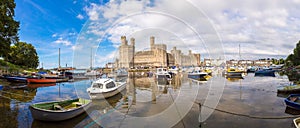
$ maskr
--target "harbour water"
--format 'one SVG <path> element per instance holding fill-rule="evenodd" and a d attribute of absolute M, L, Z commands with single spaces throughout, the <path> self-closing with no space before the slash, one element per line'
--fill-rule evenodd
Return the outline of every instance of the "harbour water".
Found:
<path fill-rule="evenodd" d="M 22 127 L 20 128 L 33 127 L 39 128 L 48 127 L 62 127 L 66 128 L 77 127 L 128 127 L 132 126 L 155 127 L 173 127 L 178 128 L 185 127 L 189 128 L 194 127 L 212 128 L 217 127 L 270 127 L 293 127 L 292 118 L 298 116 L 292 115 L 298 111 L 287 109 L 283 101 L 286 96 L 277 94 L 277 87 L 289 83 L 288 77 L 276 74 L 276 77 L 255 77 L 251 73 L 246 75 L 243 79 L 227 79 L 220 75 L 215 75 L 207 81 L 197 81 L 188 79 L 186 74 L 179 74 L 174 77 L 172 81 L 160 81 L 153 77 L 142 76 L 138 74 L 132 74 L 127 78 L 122 80 L 128 81 L 126 89 L 119 94 L 111 98 L 104 100 L 93 100 L 93 106 L 83 114 L 79 116 L 69 120 L 58 122 L 45 122 L 32 119 L 28 106 L 33 103 L 57 100 L 70 99 L 78 97 L 89 98 L 86 90 L 90 85 L 93 79 L 73 82 L 58 83 L 54 85 L 26 85 L 10 83 L 3 79 L 0 80 L 0 84 L 4 86 L 0 93 L 0 127 Z M 199 121 L 201 108 L 208 107 L 203 105 L 208 95 L 216 95 L 209 92 L 213 87 L 219 87 L 219 85 L 214 85 L 214 80 L 220 80 L 219 84 L 224 84 L 224 88 L 222 94 L 215 111 L 203 122 Z M 141 124 L 138 124 L 140 118 L 147 121 Z M 136 124 L 132 124 L 132 120 L 136 120 Z M 186 113 L 182 112 L 186 109 L 188 110 Z"/>

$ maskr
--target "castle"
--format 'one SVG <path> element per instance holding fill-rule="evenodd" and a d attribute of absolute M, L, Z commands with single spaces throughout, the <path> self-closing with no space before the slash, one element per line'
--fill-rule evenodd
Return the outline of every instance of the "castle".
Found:
<path fill-rule="evenodd" d="M 200 54 L 193 54 L 190 49 L 188 55 L 185 55 L 179 50 L 175 47 L 174 46 L 170 53 L 167 52 L 167 46 L 164 44 L 155 44 L 155 37 L 150 37 L 150 50 L 146 51 L 135 51 L 135 39 L 133 38 L 130 39 L 130 45 L 126 39 L 126 36 L 121 36 L 121 44 L 119 47 L 119 59 L 116 60 L 115 65 L 118 68 L 123 68 L 144 67 L 158 67 L 179 66 L 199 66 L 200 64 Z"/>

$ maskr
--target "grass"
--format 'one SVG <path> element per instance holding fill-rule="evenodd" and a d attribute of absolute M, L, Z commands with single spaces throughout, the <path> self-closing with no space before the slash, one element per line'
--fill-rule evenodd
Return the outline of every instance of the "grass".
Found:
<path fill-rule="evenodd" d="M 8 71 L 5 73 L 16 73 L 23 72 L 25 70 L 33 72 L 34 72 L 38 71 L 36 69 L 28 68 L 12 64 L 12 63 L 2 60 L 0 60 L 0 70 L 4 71 Z"/>

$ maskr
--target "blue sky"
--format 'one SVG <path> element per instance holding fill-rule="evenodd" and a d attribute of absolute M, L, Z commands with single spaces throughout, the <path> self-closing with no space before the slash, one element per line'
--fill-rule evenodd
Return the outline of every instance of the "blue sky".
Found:
<path fill-rule="evenodd" d="M 39 57 L 45 68 L 53 68 L 58 66 L 58 48 L 61 48 L 61 66 L 75 66 L 79 68 L 89 67 L 90 63 L 91 48 L 93 52 L 94 66 L 102 66 L 106 63 L 115 59 L 118 55 L 116 49 L 120 44 L 120 36 L 126 35 L 128 40 L 132 37 L 136 38 L 137 49 L 146 49 L 149 45 L 149 36 L 156 36 L 156 43 L 164 43 L 168 44 L 168 51 L 175 45 L 184 52 L 191 50 L 203 54 L 201 59 L 214 56 L 214 53 L 225 53 L 226 59 L 238 59 L 238 44 L 241 44 L 242 59 L 254 59 L 272 57 L 278 58 L 285 57 L 290 54 L 295 45 L 298 41 L 300 36 L 300 17 L 299 0 L 282 1 L 278 0 L 269 0 L 263 1 L 257 0 L 241 2 L 234 0 L 227 2 L 220 0 L 202 1 L 192 0 L 171 2 L 167 0 L 122 1 L 116 0 L 112 1 L 94 0 L 16 0 L 15 19 L 21 22 L 19 34 L 20 40 L 32 44 L 36 47 Z"/>

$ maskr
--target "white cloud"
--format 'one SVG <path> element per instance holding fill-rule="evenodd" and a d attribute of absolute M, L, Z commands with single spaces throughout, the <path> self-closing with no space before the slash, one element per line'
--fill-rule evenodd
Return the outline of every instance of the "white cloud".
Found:
<path fill-rule="evenodd" d="M 73 44 L 71 42 L 67 40 L 63 40 L 63 38 L 59 37 L 61 38 L 59 38 L 55 41 L 53 42 L 57 44 L 62 44 L 66 46 L 69 46 Z"/>
<path fill-rule="evenodd" d="M 56 33 L 51 36 L 53 37 L 57 37 L 57 33 Z"/>
<path fill-rule="evenodd" d="M 75 17 L 81 20 L 84 19 L 83 15 L 79 14 Z"/>
<path fill-rule="evenodd" d="M 237 58 L 238 46 L 240 43 L 243 52 L 243 56 L 251 58 L 258 58 L 278 55 L 276 51 L 280 51 L 280 56 L 284 56 L 290 53 L 290 52 L 298 41 L 300 36 L 300 17 L 299 0 L 288 1 L 272 0 L 261 1 L 257 0 L 241 2 L 237 0 L 228 1 L 218 0 L 205 1 L 189 0 L 190 3 L 199 9 L 198 12 L 189 7 L 187 3 L 180 1 L 176 1 L 161 0 L 154 3 L 149 0 L 143 1 L 116 1 L 107 2 L 106 5 L 99 5 L 92 3 L 88 6 L 84 8 L 90 20 L 93 21 L 87 30 L 87 33 L 96 35 L 97 39 L 94 37 L 98 42 L 100 37 L 106 38 L 113 43 L 112 46 L 117 47 L 120 43 L 120 36 L 126 35 L 128 38 L 133 36 L 135 37 L 138 48 L 142 49 L 148 47 L 149 37 L 155 35 L 158 43 L 168 43 L 169 50 L 173 46 L 179 46 L 183 49 L 192 49 L 201 53 L 207 53 L 206 47 L 210 47 L 213 44 L 209 38 L 213 31 L 209 26 L 213 26 L 220 36 L 223 42 L 224 50 L 227 55 L 227 59 Z M 184 42 L 185 47 L 179 43 L 171 39 L 173 35 L 176 39 Z M 193 30 L 198 30 L 202 40 L 198 38 Z M 199 12 L 204 14 L 208 17 L 197 17 Z M 206 21 L 211 21 L 212 24 L 205 25 Z M 185 24 L 193 25 L 192 29 Z M 155 30 L 150 33 L 150 29 Z"/>

